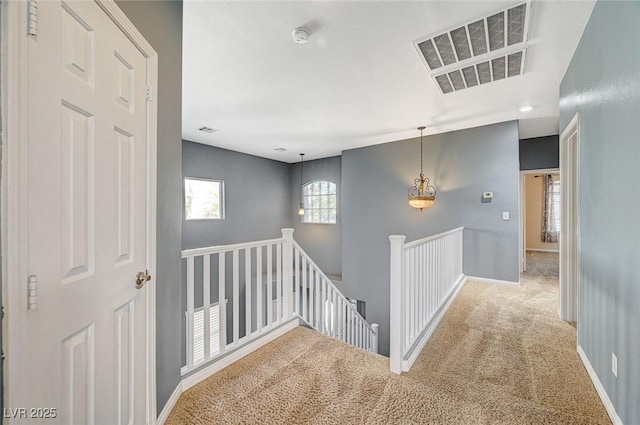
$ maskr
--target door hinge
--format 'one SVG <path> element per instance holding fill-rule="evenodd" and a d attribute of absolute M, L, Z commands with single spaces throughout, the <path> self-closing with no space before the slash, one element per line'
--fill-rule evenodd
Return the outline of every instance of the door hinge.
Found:
<path fill-rule="evenodd" d="M 146 89 L 146 100 L 148 101 L 152 101 L 153 90 L 152 90 L 151 86 L 147 86 Z"/>
<path fill-rule="evenodd" d="M 27 35 L 30 36 L 37 37 L 38 21 L 38 6 L 36 0 L 29 0 L 28 2 L 27 31 Z"/>
<path fill-rule="evenodd" d="M 30 275 L 28 279 L 28 294 L 27 292 L 28 299 L 28 310 L 33 310 L 37 309 L 37 286 L 38 280 L 36 275 Z"/>

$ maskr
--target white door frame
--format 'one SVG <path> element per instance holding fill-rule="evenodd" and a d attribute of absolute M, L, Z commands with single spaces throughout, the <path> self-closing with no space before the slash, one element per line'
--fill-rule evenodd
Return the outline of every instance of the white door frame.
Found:
<path fill-rule="evenodd" d="M 560 168 L 547 168 L 545 169 L 523 170 L 520 171 L 520 197 L 519 201 L 520 223 L 519 237 L 520 243 L 520 272 L 526 272 L 526 175 L 535 174 L 560 174 Z"/>
<path fill-rule="evenodd" d="M 580 194 L 580 116 L 577 112 L 560 136 L 560 165 L 564 175 L 561 181 L 561 204 L 562 222 L 560 238 L 560 298 L 559 313 L 562 320 L 578 322 L 578 298 L 580 275 L 580 216 L 579 212 Z M 574 133 L 576 137 L 575 142 L 576 145 L 572 156 L 569 143 Z M 575 250 L 572 246 L 571 241 L 575 241 Z M 572 199 L 576 199 L 576 205 L 572 204 Z M 575 169 L 575 173 L 570 172 Z"/>
<path fill-rule="evenodd" d="M 28 267 L 27 178 L 28 151 L 26 144 L 28 130 L 27 121 L 27 70 L 29 65 L 27 58 L 27 15 L 28 1 L 3 1 L 2 6 L 2 93 L 3 97 L 2 112 L 3 127 L 2 142 L 2 179 L 1 183 L 2 199 L 2 289 L 6 315 L 3 324 L 3 344 L 6 355 L 6 366 L 4 371 L 5 407 L 26 407 L 27 388 L 21 372 L 28 368 L 26 352 L 27 342 L 27 319 L 26 312 Z M 156 277 L 156 242 L 157 102 L 153 95 L 157 90 L 158 55 L 113 0 L 94 0 L 141 52 L 147 61 L 147 82 L 151 99 L 147 102 L 147 195 L 146 204 L 148 213 L 147 236 L 147 267 L 152 276 Z M 147 317 L 146 341 L 147 365 L 146 375 L 147 395 L 146 408 L 147 424 L 154 424 L 156 420 L 156 389 L 155 374 L 156 344 L 155 284 L 147 285 L 146 309 Z"/>

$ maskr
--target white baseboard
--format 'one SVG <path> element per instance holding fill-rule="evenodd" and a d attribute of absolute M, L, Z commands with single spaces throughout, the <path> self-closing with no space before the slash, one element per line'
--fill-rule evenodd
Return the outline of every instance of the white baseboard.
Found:
<path fill-rule="evenodd" d="M 578 345 L 577 351 L 585 367 L 608 414 L 611 420 L 614 425 L 623 425 L 622 421 L 618 415 L 615 409 L 596 373 L 589 361 L 584 351 L 580 345 Z"/>
<path fill-rule="evenodd" d="M 440 308 L 437 314 L 434 316 L 418 338 L 416 343 L 411 350 L 403 360 L 402 363 L 402 371 L 409 371 L 437 327 L 439 323 L 444 316 L 448 309 L 455 299 L 466 281 L 466 276 L 462 274 L 452 288 L 449 294 Z"/>
<path fill-rule="evenodd" d="M 158 416 L 156 423 L 158 425 L 164 425 L 169 416 L 169 415 L 175 406 L 183 390 L 182 387 L 182 382 L 179 382 L 169 399 Z"/>
<path fill-rule="evenodd" d="M 261 337 L 236 349 L 208 366 L 202 368 L 187 376 L 183 377 L 182 382 L 182 391 L 184 391 L 249 354 L 293 329 L 299 325 L 299 320 L 297 316 L 283 324 L 279 327 Z"/>
<path fill-rule="evenodd" d="M 559 253 L 559 250 L 557 249 L 542 249 L 530 248 L 526 248 L 526 251 L 541 252 L 555 253 Z"/>
<path fill-rule="evenodd" d="M 470 281 L 471 280 L 480 282 L 484 283 L 493 284 L 517 286 L 521 285 L 520 284 L 520 280 L 516 281 L 499 280 L 497 279 L 485 278 L 473 276 L 466 276 L 466 281 Z"/>

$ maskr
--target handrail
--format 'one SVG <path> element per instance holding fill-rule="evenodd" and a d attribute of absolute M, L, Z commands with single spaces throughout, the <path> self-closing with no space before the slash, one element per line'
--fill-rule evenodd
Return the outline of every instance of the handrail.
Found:
<path fill-rule="evenodd" d="M 239 243 L 198 248 L 183 250 L 181 254 L 183 259 L 198 256 L 210 254 L 217 254 L 223 252 L 251 248 L 273 244 L 281 243 L 285 242 L 285 238 L 276 238 L 267 240 L 255 241 Z"/>
<path fill-rule="evenodd" d="M 296 318 L 307 323 L 319 332 L 360 348 L 378 353 L 378 325 L 369 323 L 293 238 L 294 229 L 283 229 L 281 238 L 183 250 L 181 254 L 186 270 L 186 364 L 181 371 L 183 375 L 233 350 L 237 350 L 265 334 L 277 331 L 280 326 Z M 216 323 L 212 323 L 212 304 L 203 301 L 217 298 L 219 302 Z M 203 315 L 196 320 L 195 314 L 201 307 Z M 197 325 L 198 334 L 194 333 Z"/>
<path fill-rule="evenodd" d="M 390 370 L 395 373 L 409 370 L 435 329 L 438 323 L 464 282 L 463 263 L 463 245 L 464 227 L 459 227 L 442 233 L 405 243 L 406 235 L 389 235 L 390 250 Z"/>
<path fill-rule="evenodd" d="M 442 238 L 447 235 L 457 232 L 464 229 L 464 227 L 459 227 L 454 229 L 437 234 L 409 242 L 404 244 L 404 248 L 407 249 L 420 245 L 433 240 Z"/>
<path fill-rule="evenodd" d="M 329 286 L 335 291 L 349 309 L 351 309 L 356 316 L 357 314 L 357 318 L 366 324 L 367 328 L 373 332 L 374 330 L 371 324 L 358 312 L 356 307 L 350 302 L 326 275 L 316 264 L 305 251 L 301 247 L 294 239 L 293 244 L 298 251 L 306 260 L 320 275 L 320 277 L 324 278 Z"/>

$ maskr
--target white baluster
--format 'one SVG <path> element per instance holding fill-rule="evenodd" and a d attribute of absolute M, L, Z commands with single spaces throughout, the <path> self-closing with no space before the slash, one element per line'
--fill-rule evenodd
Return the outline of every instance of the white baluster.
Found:
<path fill-rule="evenodd" d="M 256 249 L 256 330 L 258 334 L 262 333 L 263 321 L 263 305 L 264 301 L 263 290 L 263 275 L 262 256 L 263 246 L 257 246 Z"/>
<path fill-rule="evenodd" d="M 429 298 L 428 302 L 429 314 L 429 318 L 433 317 L 435 313 L 434 309 L 435 301 L 435 271 L 436 269 L 435 264 L 436 252 L 434 244 L 430 241 L 428 244 L 430 252 L 430 268 L 428 277 L 429 281 Z"/>
<path fill-rule="evenodd" d="M 219 302 L 219 342 L 220 346 L 219 349 L 220 353 L 225 352 L 227 340 L 226 334 L 227 324 L 226 320 L 227 312 L 225 289 L 226 280 L 225 265 L 225 252 L 218 253 L 219 267 L 218 288 L 219 294 L 218 298 Z"/>
<path fill-rule="evenodd" d="M 372 341 L 371 348 L 372 352 L 377 353 L 378 353 L 378 335 L 379 325 L 378 323 L 374 323 L 371 325 L 372 329 Z"/>
<path fill-rule="evenodd" d="M 294 292 L 295 300 L 295 313 L 300 316 L 301 314 L 300 304 L 301 302 L 300 279 L 300 255 L 297 249 L 294 251 L 295 261 L 295 294 Z"/>
<path fill-rule="evenodd" d="M 308 274 L 309 282 L 309 318 L 308 323 L 312 326 L 310 327 L 315 327 L 314 319 L 315 317 L 314 313 L 315 311 L 315 289 L 313 276 L 314 274 L 313 268 L 309 267 L 309 276 Z"/>
<path fill-rule="evenodd" d="M 321 308 L 319 310 L 320 316 L 319 331 L 327 336 L 326 317 L 326 283 L 324 279 L 321 279 L 320 284 L 321 293 L 320 296 L 320 304 Z"/>
<path fill-rule="evenodd" d="M 321 309 L 320 300 L 321 296 L 320 289 L 320 277 L 318 271 L 315 271 L 315 291 L 316 289 L 315 298 L 315 325 L 316 329 L 319 329 L 321 325 L 320 322 L 320 307 Z"/>
<path fill-rule="evenodd" d="M 267 324 L 269 327 L 272 325 L 273 317 L 273 278 L 272 274 L 273 266 L 273 261 L 272 257 L 273 245 L 269 244 L 267 247 Z"/>
<path fill-rule="evenodd" d="M 346 341 L 345 319 L 344 310 L 344 303 L 342 299 L 339 299 L 338 304 L 338 329 L 339 339 L 344 342 Z"/>
<path fill-rule="evenodd" d="M 194 363 L 194 257 L 188 257 L 187 260 L 187 334 L 187 347 L 186 351 L 187 357 L 187 367 L 192 367 Z"/>
<path fill-rule="evenodd" d="M 239 251 L 237 250 L 233 250 L 232 267 L 233 291 L 233 342 L 235 346 L 239 340 L 239 320 L 240 316 L 239 311 L 239 297 L 240 299 L 239 290 Z"/>
<path fill-rule="evenodd" d="M 283 280 L 282 284 L 283 298 L 283 318 L 287 320 L 292 316 L 294 307 L 293 300 L 293 237 L 294 229 L 290 228 L 286 228 L 281 230 L 284 241 L 282 245 L 282 254 Z"/>
<path fill-rule="evenodd" d="M 210 351 L 211 338 L 210 319 L 210 255 L 203 255 L 203 302 L 204 324 L 204 358 L 205 362 L 211 358 Z"/>
<path fill-rule="evenodd" d="M 283 295 L 282 290 L 282 244 L 279 242 L 276 246 L 276 294 L 277 300 L 276 304 L 277 308 L 276 322 L 279 322 L 283 318 L 282 303 L 282 299 Z"/>
<path fill-rule="evenodd" d="M 310 323 L 308 314 L 309 302 L 308 284 L 307 275 L 307 270 L 308 268 L 306 258 L 302 257 L 302 287 L 301 291 L 302 299 L 302 315 L 303 319 Z"/>
<path fill-rule="evenodd" d="M 251 294 L 252 290 L 251 263 L 251 248 L 247 248 L 244 250 L 245 264 L 245 334 L 247 338 L 250 338 L 252 333 L 252 299 Z"/>
<path fill-rule="evenodd" d="M 353 334 L 353 329 L 351 329 L 351 309 L 348 305 L 347 308 L 347 344 L 353 344 L 353 339 L 352 341 L 351 337 Z"/>
<path fill-rule="evenodd" d="M 334 289 L 332 292 L 332 305 L 331 303 L 332 309 L 332 322 L 331 326 L 332 330 L 332 336 L 337 339 L 337 327 L 336 329 L 337 321 L 337 313 L 338 295 L 337 293 Z"/>

